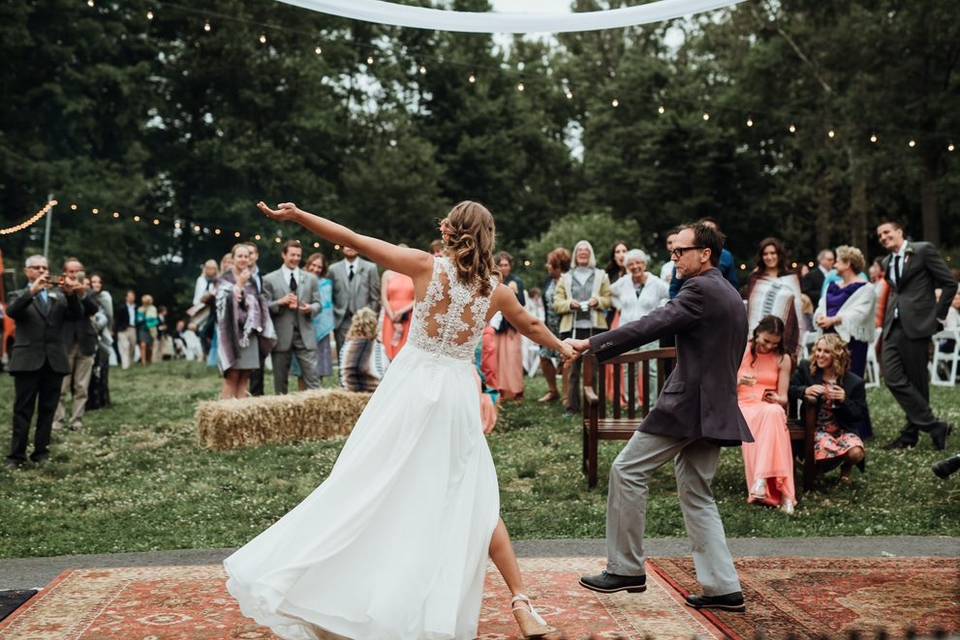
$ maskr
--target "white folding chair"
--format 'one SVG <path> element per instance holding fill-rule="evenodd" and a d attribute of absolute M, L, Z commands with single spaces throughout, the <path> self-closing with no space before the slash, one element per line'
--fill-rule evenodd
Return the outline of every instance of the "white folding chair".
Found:
<path fill-rule="evenodd" d="M 877 334 L 868 346 L 865 375 L 865 388 L 879 387 L 881 378 L 880 367 L 876 352 L 877 341 L 880 335 L 878 331 Z"/>
<path fill-rule="evenodd" d="M 958 370 L 958 362 L 960 362 L 960 330 L 954 329 L 947 329 L 939 332 L 933 336 L 934 350 L 933 359 L 930 366 L 931 384 L 938 386 L 955 386 Z M 952 339 L 953 345 L 951 351 L 941 351 L 941 343 Z M 949 371 L 949 376 L 945 378 L 941 374 L 941 365 Z"/>

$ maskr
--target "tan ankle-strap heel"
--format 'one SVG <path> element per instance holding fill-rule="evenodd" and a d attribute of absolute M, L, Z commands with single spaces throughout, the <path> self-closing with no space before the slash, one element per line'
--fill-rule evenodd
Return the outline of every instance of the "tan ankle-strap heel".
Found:
<path fill-rule="evenodd" d="M 532 605 L 529 598 L 522 594 L 518 594 L 511 600 L 511 605 L 514 616 L 520 628 L 524 638 L 541 638 L 546 635 L 555 632 L 556 629 L 548 625 L 535 609 Z"/>

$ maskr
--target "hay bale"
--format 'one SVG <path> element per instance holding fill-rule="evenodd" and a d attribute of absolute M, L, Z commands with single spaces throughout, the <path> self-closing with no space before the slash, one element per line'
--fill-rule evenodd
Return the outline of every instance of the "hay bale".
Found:
<path fill-rule="evenodd" d="M 196 418 L 199 440 L 207 448 L 220 451 L 244 447 L 295 442 L 348 436 L 372 394 L 350 392 L 337 389 L 322 389 L 285 395 L 277 395 L 201 402 L 196 411 Z"/>

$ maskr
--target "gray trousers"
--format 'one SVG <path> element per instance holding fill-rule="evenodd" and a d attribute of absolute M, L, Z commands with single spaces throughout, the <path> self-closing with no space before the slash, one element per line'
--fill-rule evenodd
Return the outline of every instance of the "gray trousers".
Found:
<path fill-rule="evenodd" d="M 637 431 L 613 463 L 609 478 L 607 521 L 607 572 L 619 575 L 636 576 L 645 574 L 645 558 L 643 543 L 649 480 L 654 472 L 669 461 L 674 460 L 678 492 L 686 529 L 692 544 L 693 557 L 698 579 L 706 596 L 724 595 L 742 590 L 726 541 L 724 529 L 712 492 L 711 485 L 719 461 L 720 447 L 702 439 L 680 438 L 650 434 Z"/>
<path fill-rule="evenodd" d="M 63 377 L 59 402 L 54 416 L 53 425 L 53 430 L 59 430 L 66 426 L 70 426 L 77 429 L 81 428 L 87 400 L 91 376 L 96 355 L 82 355 L 79 346 L 75 344 L 68 350 L 68 359 L 70 372 Z M 66 400 L 69 393 L 72 397 L 72 409 L 67 417 Z"/>
<path fill-rule="evenodd" d="M 881 354 L 884 379 L 889 390 L 905 413 L 908 423 L 901 434 L 901 439 L 914 444 L 918 441 L 919 430 L 928 431 L 938 423 L 929 404 L 929 372 L 927 368 L 931 338 L 912 339 L 907 336 L 898 320 L 894 320 L 883 341 Z"/>
<path fill-rule="evenodd" d="M 320 385 L 320 380 L 317 374 L 317 356 L 315 350 L 306 348 L 299 332 L 294 331 L 290 350 L 284 351 L 274 350 L 271 354 L 273 368 L 274 390 L 279 395 L 288 393 L 288 380 L 291 363 L 293 356 L 297 359 L 305 385 L 307 389 L 317 389 Z"/>

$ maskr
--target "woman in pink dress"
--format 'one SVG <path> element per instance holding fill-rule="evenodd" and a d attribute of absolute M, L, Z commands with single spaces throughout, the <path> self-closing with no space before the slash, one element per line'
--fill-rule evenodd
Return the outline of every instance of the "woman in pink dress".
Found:
<path fill-rule="evenodd" d="M 389 360 L 394 360 L 406 342 L 410 331 L 415 295 L 414 281 L 408 276 L 392 270 L 385 270 L 382 277 L 381 289 L 383 316 L 382 341 Z"/>
<path fill-rule="evenodd" d="M 791 367 L 791 361 L 784 344 L 785 324 L 778 316 L 769 315 L 762 318 L 754 330 L 738 372 L 738 399 L 740 408 L 754 438 L 753 443 L 743 443 L 742 450 L 748 490 L 748 502 L 777 507 L 788 514 L 792 514 L 796 503 L 792 449 L 787 424 L 786 406 L 788 401 Z"/>

